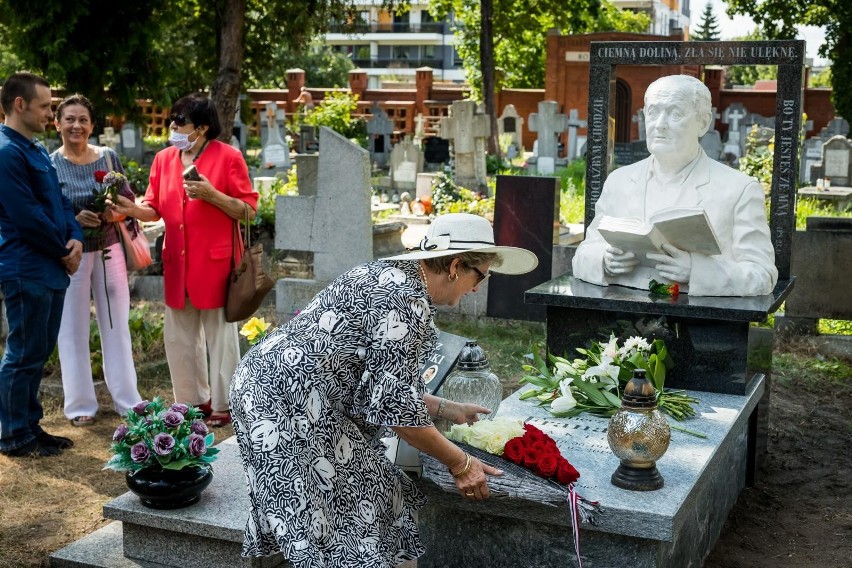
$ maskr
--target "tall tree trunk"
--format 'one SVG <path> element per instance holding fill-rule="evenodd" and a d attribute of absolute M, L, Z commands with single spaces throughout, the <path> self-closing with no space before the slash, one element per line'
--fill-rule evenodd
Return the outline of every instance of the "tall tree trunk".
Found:
<path fill-rule="evenodd" d="M 491 134 L 488 140 L 488 153 L 499 157 L 498 132 L 494 98 L 495 90 L 495 78 L 493 24 L 492 20 L 493 10 L 493 0 L 481 0 L 480 45 L 480 60 L 483 100 L 486 113 L 489 117 L 491 125 Z"/>
<path fill-rule="evenodd" d="M 218 72 L 211 89 L 211 97 L 218 111 L 222 129 L 219 139 L 227 142 L 231 140 L 235 112 L 237 107 L 241 84 L 241 71 L 243 62 L 245 23 L 246 0 L 223 0 L 218 6 L 218 57 L 219 65 Z"/>

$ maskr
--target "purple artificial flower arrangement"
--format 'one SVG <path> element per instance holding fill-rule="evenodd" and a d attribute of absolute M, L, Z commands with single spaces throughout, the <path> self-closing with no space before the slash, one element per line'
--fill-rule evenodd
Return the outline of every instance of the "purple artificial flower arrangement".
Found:
<path fill-rule="evenodd" d="M 156 467 L 173 470 L 204 466 L 210 468 L 219 450 L 211 447 L 215 436 L 208 429 L 198 408 L 179 403 L 168 405 L 158 396 L 152 401 L 142 401 L 129 410 L 124 422 L 119 425 L 113 435 L 112 456 L 104 468 L 119 471 L 137 471 L 142 469 Z"/>

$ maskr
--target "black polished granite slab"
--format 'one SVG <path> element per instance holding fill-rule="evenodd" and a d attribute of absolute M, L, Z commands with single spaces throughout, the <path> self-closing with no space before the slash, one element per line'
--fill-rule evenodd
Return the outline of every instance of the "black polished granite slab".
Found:
<path fill-rule="evenodd" d="M 666 387 L 730 394 L 745 394 L 751 387 L 756 375 L 749 371 L 749 333 L 751 322 L 762 322 L 779 307 L 793 287 L 793 280 L 779 282 L 772 294 L 755 297 L 701 297 L 682 294 L 676 299 L 652 297 L 648 291 L 616 286 L 603 287 L 583 282 L 567 274 L 527 291 L 526 302 L 547 305 L 547 348 L 550 353 L 572 359 L 577 355 L 576 348 L 587 348 L 592 340 L 607 341 L 612 333 L 623 339 L 637 335 L 650 339 L 663 339 L 674 363 L 666 378 Z"/>
<path fill-rule="evenodd" d="M 703 319 L 748 322 L 762 322 L 778 309 L 792 289 L 795 278 L 779 281 L 771 294 L 751 297 L 722 297 L 679 295 L 677 299 L 654 297 L 646 290 L 640 290 L 616 285 L 610 286 L 599 286 L 576 279 L 569 273 L 553 279 L 527 291 L 524 298 L 527 303 L 560 307 L 581 308 L 608 311 L 674 316 L 692 319 Z"/>

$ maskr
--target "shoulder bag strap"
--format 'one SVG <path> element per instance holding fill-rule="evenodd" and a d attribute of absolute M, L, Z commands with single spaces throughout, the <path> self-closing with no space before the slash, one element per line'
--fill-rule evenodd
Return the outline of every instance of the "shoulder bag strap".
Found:
<path fill-rule="evenodd" d="M 238 248 L 238 237 L 242 242 L 241 231 L 239 227 L 239 221 L 235 219 L 233 220 L 232 243 L 232 254 L 230 266 L 231 271 L 233 271 L 236 264 L 236 255 Z M 249 226 L 249 216 L 248 205 L 243 201 L 245 212 L 246 236 L 242 250 L 243 255 L 251 246 L 251 238 Z"/>

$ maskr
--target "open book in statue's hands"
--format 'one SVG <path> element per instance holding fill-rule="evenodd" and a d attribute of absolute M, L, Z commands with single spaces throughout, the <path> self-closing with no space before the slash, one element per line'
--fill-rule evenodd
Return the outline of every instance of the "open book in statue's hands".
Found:
<path fill-rule="evenodd" d="M 598 227 L 599 234 L 610 244 L 626 252 L 634 252 L 641 265 L 652 267 L 657 263 L 647 258 L 647 253 L 664 253 L 662 245 L 667 243 L 687 252 L 696 252 L 708 255 L 716 255 L 721 253 L 720 245 L 704 209 L 700 208 L 669 208 L 660 211 L 651 216 L 647 222 L 633 218 L 622 218 L 603 216 Z"/>

